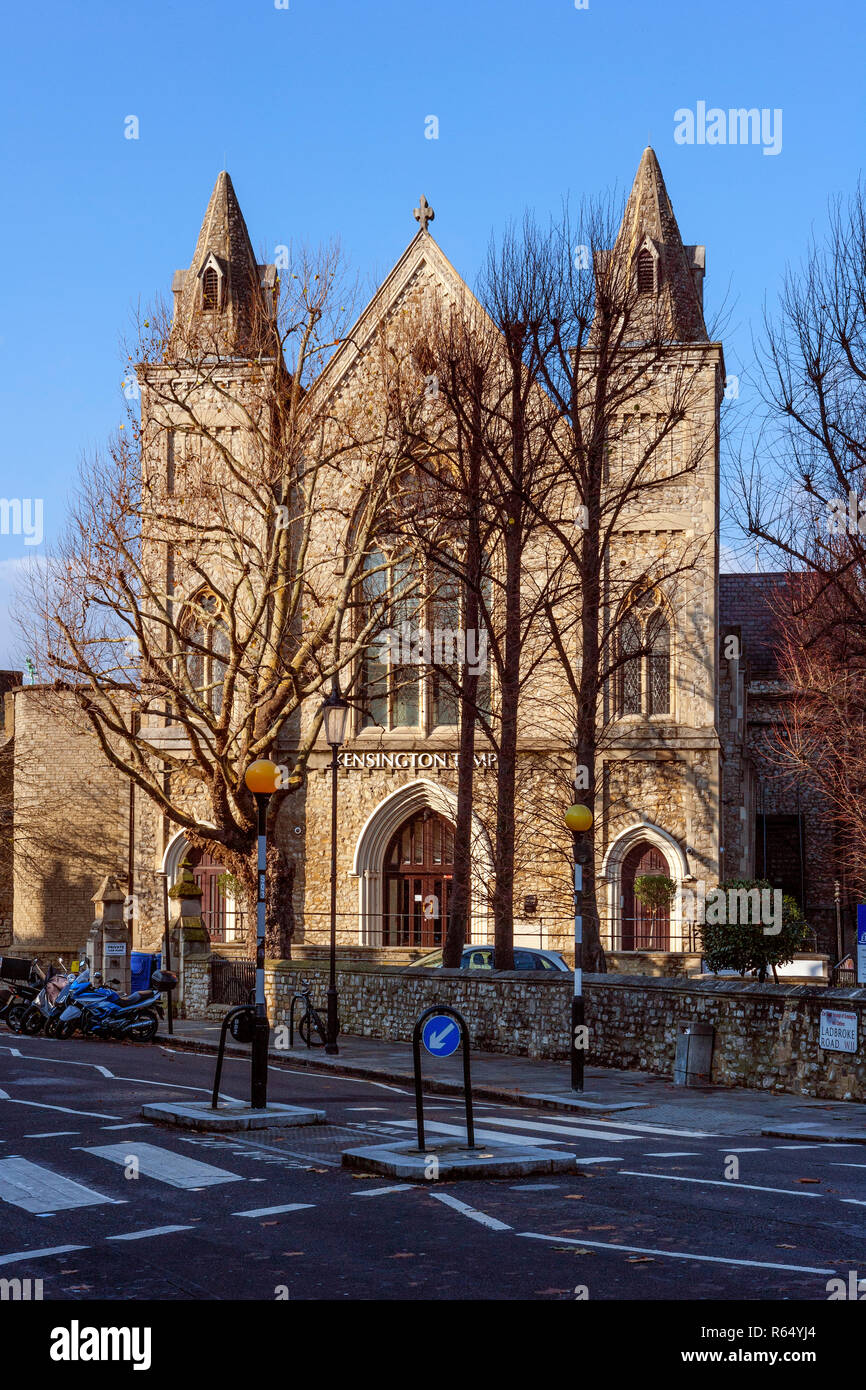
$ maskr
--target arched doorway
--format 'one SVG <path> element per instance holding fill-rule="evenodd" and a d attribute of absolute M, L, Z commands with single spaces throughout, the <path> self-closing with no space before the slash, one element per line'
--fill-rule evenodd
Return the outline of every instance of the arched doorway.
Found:
<path fill-rule="evenodd" d="M 660 849 L 645 840 L 634 845 L 623 858 L 621 872 L 621 949 L 625 951 L 642 950 L 670 951 L 670 905 L 653 909 L 640 902 L 634 894 L 635 879 L 642 875 L 670 876 L 670 869 L 667 861 Z"/>
<path fill-rule="evenodd" d="M 170 888 L 177 882 L 182 864 L 188 863 L 192 869 L 194 879 L 202 891 L 202 919 L 213 943 L 241 943 L 245 941 L 245 914 L 233 891 L 231 883 L 219 882 L 227 870 L 211 852 L 191 849 L 182 831 L 178 832 L 168 845 L 163 856 L 162 871 L 166 873 Z"/>
<path fill-rule="evenodd" d="M 442 816 L 426 808 L 404 822 L 391 839 L 384 857 L 384 894 L 382 936 L 383 945 L 435 947 L 442 944 L 449 906 L 453 873 L 454 829 Z"/>

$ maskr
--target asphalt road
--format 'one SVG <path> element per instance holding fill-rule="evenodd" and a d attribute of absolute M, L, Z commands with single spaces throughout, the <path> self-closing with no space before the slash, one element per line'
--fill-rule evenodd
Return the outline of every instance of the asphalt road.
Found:
<path fill-rule="evenodd" d="M 827 1301 L 827 1279 L 866 1269 L 866 1145 L 787 1141 L 738 1135 L 730 1144 L 720 1135 L 650 1126 L 634 1111 L 587 1119 L 515 1106 L 478 1105 L 478 1134 L 549 1144 L 578 1154 L 580 1171 L 573 1176 L 444 1183 L 428 1187 L 355 1175 L 339 1167 L 343 1148 L 412 1135 L 413 1098 L 403 1087 L 271 1067 L 270 1099 L 326 1109 L 327 1125 L 258 1137 L 196 1136 L 142 1122 L 139 1107 L 149 1099 L 202 1098 L 209 1092 L 215 1059 L 172 1049 L 165 1038 L 151 1046 L 20 1038 L 0 1034 L 0 1277 L 42 1279 L 44 1300 L 322 1300 L 802 1300 Z M 425 1107 L 430 1136 L 460 1131 L 462 1103 L 431 1095 Z M 243 1099 L 248 1093 L 248 1062 L 226 1059 L 223 1093 Z"/>

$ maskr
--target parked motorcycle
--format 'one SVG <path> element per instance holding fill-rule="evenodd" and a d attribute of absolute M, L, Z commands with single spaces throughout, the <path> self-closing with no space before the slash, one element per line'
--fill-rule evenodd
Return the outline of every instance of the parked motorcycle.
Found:
<path fill-rule="evenodd" d="M 0 962 L 0 981 L 3 987 L 0 997 L 0 1017 L 14 1033 L 20 1033 L 24 1018 L 42 987 L 45 977 L 37 959 L 29 962 L 10 957 L 1 957 Z"/>
<path fill-rule="evenodd" d="M 115 990 L 104 984 L 102 974 L 95 971 L 91 977 L 89 970 L 67 985 L 63 992 L 64 997 L 58 1000 L 59 1016 L 51 1020 L 50 1035 L 62 1039 L 70 1038 L 79 1028 L 84 1032 L 84 1007 L 89 1004 L 97 1005 L 120 998 Z"/>
<path fill-rule="evenodd" d="M 50 964 L 41 988 L 33 1001 L 24 1014 L 21 1023 L 21 1032 L 32 1037 L 40 1032 L 53 1015 L 58 997 L 72 979 L 61 957 L 59 968 Z"/>
<path fill-rule="evenodd" d="M 87 960 L 82 958 L 79 962 L 79 968 L 77 974 L 68 973 L 66 981 L 59 990 L 54 1000 L 53 1005 L 44 1023 L 44 1031 L 46 1036 L 51 1037 L 56 1036 L 56 1030 L 65 1009 L 76 995 L 81 993 L 91 987 L 89 966 Z"/>
<path fill-rule="evenodd" d="M 177 976 L 165 971 L 158 971 L 153 974 L 150 989 L 135 992 L 125 997 L 103 987 L 85 990 L 68 1005 L 55 1029 L 56 1037 L 69 1037 L 78 1027 L 85 1036 L 115 1038 L 138 1042 L 151 1042 L 158 1031 L 159 1020 L 163 1018 L 162 995 L 177 986 Z"/>

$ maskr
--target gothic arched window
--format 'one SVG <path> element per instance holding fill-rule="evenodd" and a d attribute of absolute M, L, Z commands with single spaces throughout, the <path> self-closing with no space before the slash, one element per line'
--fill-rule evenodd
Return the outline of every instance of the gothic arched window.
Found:
<path fill-rule="evenodd" d="M 482 643 L 478 634 L 464 631 L 460 579 L 444 565 L 419 558 L 390 559 L 378 549 L 368 555 L 361 587 L 361 621 L 372 624 L 374 633 L 362 660 L 362 727 L 431 729 L 458 725 L 463 674 L 470 668 L 478 678 L 474 702 L 479 713 L 489 713 L 490 691 L 486 640 Z M 481 597 L 489 609 L 490 584 L 485 581 Z"/>
<path fill-rule="evenodd" d="M 206 311 L 218 311 L 221 307 L 221 286 L 219 273 L 213 265 L 207 267 L 202 277 L 202 308 Z"/>
<path fill-rule="evenodd" d="M 632 600 L 620 622 L 618 638 L 617 711 L 619 715 L 662 715 L 671 713 L 671 631 L 659 591 L 649 587 Z"/>
<path fill-rule="evenodd" d="M 644 248 L 638 255 L 637 264 L 637 290 L 639 295 L 651 295 L 655 293 L 656 287 L 656 274 L 654 257 L 648 249 Z"/>
<path fill-rule="evenodd" d="M 200 700 L 217 718 L 222 710 L 224 680 L 230 654 L 230 637 L 221 602 L 213 592 L 205 590 L 200 592 L 188 603 L 183 629 L 186 653 L 187 676 Z"/>

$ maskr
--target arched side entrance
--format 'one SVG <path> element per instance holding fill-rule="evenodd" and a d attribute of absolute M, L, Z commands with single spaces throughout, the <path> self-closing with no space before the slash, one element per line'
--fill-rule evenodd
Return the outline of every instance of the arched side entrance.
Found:
<path fill-rule="evenodd" d="M 691 879 L 687 858 L 680 844 L 665 829 L 647 822 L 639 822 L 627 828 L 609 845 L 602 862 L 602 872 L 607 882 L 607 947 L 614 950 L 656 950 L 679 951 L 684 949 L 683 923 L 678 915 L 676 900 L 653 921 L 653 914 L 634 899 L 634 881 L 638 874 L 663 874 L 671 878 L 678 888 Z M 662 944 L 649 944 L 655 940 Z"/>
<path fill-rule="evenodd" d="M 448 915 L 451 886 L 453 879 L 454 827 L 433 810 L 426 808 L 406 821 L 393 837 L 385 856 L 384 871 L 383 945 L 436 947 L 441 945 Z"/>
<path fill-rule="evenodd" d="M 189 862 L 196 882 L 202 890 L 202 918 L 212 943 L 241 942 L 245 940 L 244 915 L 231 892 L 220 881 L 226 870 L 218 858 L 209 851 L 191 849 L 183 832 L 179 832 L 171 841 L 164 854 L 162 869 L 168 876 L 168 884 L 171 888 L 179 876 L 181 863 L 185 860 Z"/>
<path fill-rule="evenodd" d="M 661 850 L 644 840 L 633 846 L 623 860 L 621 872 L 621 949 L 628 951 L 670 951 L 670 906 L 648 907 L 635 894 L 635 880 L 644 875 L 670 876 L 668 864 Z"/>
<path fill-rule="evenodd" d="M 405 823 L 428 809 L 452 827 L 456 817 L 456 796 L 447 788 L 431 780 L 420 779 L 400 786 L 380 803 L 369 817 L 358 838 L 351 872 L 359 879 L 359 939 L 363 944 L 382 945 L 385 931 L 387 856 L 395 838 Z M 473 816 L 472 831 L 472 885 L 471 940 L 485 941 L 489 884 L 493 878 L 492 856 L 487 835 L 477 818 Z M 432 860 L 428 868 L 434 870 L 438 867 Z"/>

